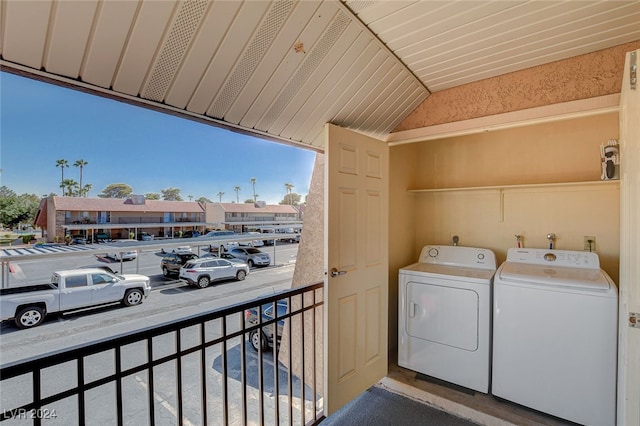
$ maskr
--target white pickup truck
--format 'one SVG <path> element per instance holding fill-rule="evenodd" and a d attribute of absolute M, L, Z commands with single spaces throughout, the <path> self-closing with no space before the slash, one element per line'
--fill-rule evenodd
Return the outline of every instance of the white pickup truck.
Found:
<path fill-rule="evenodd" d="M 15 319 L 16 326 L 21 329 L 33 327 L 41 324 L 47 314 L 57 313 L 116 302 L 120 301 L 125 306 L 133 306 L 141 303 L 150 293 L 150 278 L 143 275 L 116 275 L 97 268 L 91 269 L 79 269 L 54 272 L 50 283 L 20 287 L 13 287 L 0 289 L 0 321 Z"/>

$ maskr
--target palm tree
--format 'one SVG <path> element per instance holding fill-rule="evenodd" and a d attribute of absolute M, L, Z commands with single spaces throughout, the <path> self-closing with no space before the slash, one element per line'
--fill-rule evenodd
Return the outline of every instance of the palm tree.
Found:
<path fill-rule="evenodd" d="M 73 196 L 74 192 L 74 188 L 78 186 L 78 184 L 75 180 L 71 179 L 66 179 L 61 182 L 60 187 L 63 188 L 63 194 L 64 192 L 64 188 L 67 188 L 67 196 Z"/>
<path fill-rule="evenodd" d="M 82 195 L 82 190 L 83 186 L 82 185 L 83 167 L 88 164 L 88 162 L 82 159 L 78 159 L 74 164 L 75 167 L 79 167 L 80 169 L 80 173 L 79 186 L 80 190 L 79 191 L 81 197 Z"/>
<path fill-rule="evenodd" d="M 221 191 L 217 193 L 217 194 L 219 198 L 219 202 L 221 203 L 221 198 L 223 194 L 224 196 L 224 192 Z"/>
<path fill-rule="evenodd" d="M 88 195 L 88 194 L 92 188 L 92 184 L 86 184 L 81 188 L 81 192 L 80 196 L 85 197 L 89 196 Z"/>
<path fill-rule="evenodd" d="M 234 186 L 234 191 L 236 192 L 237 202 L 238 204 L 239 202 L 239 192 L 241 189 L 241 187 L 239 186 Z"/>
<path fill-rule="evenodd" d="M 250 180 L 253 186 L 253 194 L 254 204 L 256 201 L 255 184 L 257 180 L 255 177 L 252 177 Z"/>
<path fill-rule="evenodd" d="M 65 167 L 69 167 L 68 162 L 66 159 L 58 159 L 60 160 L 56 160 L 56 167 L 60 167 L 61 169 L 61 181 L 60 187 L 63 188 L 63 196 L 64 194 L 64 186 L 62 183 L 64 180 L 64 169 Z"/>
<path fill-rule="evenodd" d="M 294 185 L 290 183 L 285 183 L 284 185 L 286 189 L 289 200 L 289 204 L 292 204 L 291 195 L 290 197 Z"/>
<path fill-rule="evenodd" d="M 189 201 L 192 201 L 193 196 L 191 195 L 186 196 L 189 198 Z"/>

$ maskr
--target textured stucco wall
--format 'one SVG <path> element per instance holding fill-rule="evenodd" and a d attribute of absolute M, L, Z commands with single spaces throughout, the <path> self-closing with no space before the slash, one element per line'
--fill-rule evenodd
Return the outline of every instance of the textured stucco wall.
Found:
<path fill-rule="evenodd" d="M 292 287 L 298 287 L 324 281 L 324 181 L 325 155 L 317 153 L 315 160 L 303 222 L 303 229 L 300 240 L 292 282 Z M 313 383 L 313 373 L 316 373 L 315 380 L 317 392 L 323 393 L 323 306 L 315 310 L 315 314 L 310 311 L 305 314 L 303 323 L 297 319 L 291 322 L 293 336 L 303 336 L 304 342 L 304 382 L 310 385 Z M 302 362 L 302 348 L 300 340 L 295 338 L 291 349 L 293 362 L 292 369 L 296 375 L 301 378 Z M 286 327 L 282 338 L 282 342 L 279 353 L 279 359 L 284 365 L 288 365 L 289 353 L 290 348 L 286 344 L 290 330 Z M 322 289 L 315 293 L 315 301 L 319 302 L 324 298 Z M 301 298 L 294 298 L 291 303 L 297 310 L 301 305 Z M 311 295 L 307 294 L 305 298 L 305 305 L 312 302 Z M 313 331 L 315 321 L 315 343 Z M 315 358 L 313 351 L 315 346 Z M 312 365 L 315 359 L 315 367 Z"/>
<path fill-rule="evenodd" d="M 495 77 L 433 93 L 404 120 L 394 131 L 395 132 L 487 116 L 554 104 L 613 94 L 620 93 L 625 57 L 626 52 L 640 48 L 640 40 L 607 49 Z"/>

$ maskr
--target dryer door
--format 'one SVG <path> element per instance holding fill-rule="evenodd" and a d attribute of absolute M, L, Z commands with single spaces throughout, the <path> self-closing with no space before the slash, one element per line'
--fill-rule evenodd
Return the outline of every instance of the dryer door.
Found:
<path fill-rule="evenodd" d="M 406 324 L 407 334 L 412 337 L 473 352 L 478 349 L 479 319 L 479 295 L 474 290 L 411 281 L 407 286 Z"/>

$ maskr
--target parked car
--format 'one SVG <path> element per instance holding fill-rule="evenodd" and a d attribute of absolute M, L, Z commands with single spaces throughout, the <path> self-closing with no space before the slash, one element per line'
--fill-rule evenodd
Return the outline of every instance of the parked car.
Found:
<path fill-rule="evenodd" d="M 245 279 L 249 272 L 249 266 L 245 263 L 232 262 L 225 259 L 215 258 L 199 258 L 190 260 L 181 267 L 179 271 L 179 278 L 185 281 L 190 285 L 194 285 L 200 288 L 207 288 L 211 282 L 221 280 L 230 279 L 234 279 L 241 281 Z"/>
<path fill-rule="evenodd" d="M 239 244 L 243 246 L 259 247 L 264 246 L 264 242 L 261 240 L 251 240 L 253 241 L 243 242 Z M 260 236 L 260 232 L 248 232 L 247 235 L 255 235 Z"/>
<path fill-rule="evenodd" d="M 172 250 L 173 253 L 184 254 L 188 254 L 192 253 L 192 248 L 189 246 L 179 246 Z"/>
<path fill-rule="evenodd" d="M 94 239 L 96 243 L 101 243 L 106 242 L 111 240 L 108 234 L 104 233 L 97 233 L 94 235 Z"/>
<path fill-rule="evenodd" d="M 180 269 L 186 262 L 190 260 L 196 259 L 199 257 L 194 253 L 186 253 L 182 254 L 178 253 L 170 253 L 163 256 L 160 267 L 161 265 L 162 272 L 164 277 L 168 277 L 172 275 L 179 275 Z"/>
<path fill-rule="evenodd" d="M 146 232 L 141 232 L 138 236 L 138 240 L 143 241 L 150 241 L 154 239 L 154 235 L 152 235 Z"/>
<path fill-rule="evenodd" d="M 278 348 L 280 343 L 285 323 L 284 317 L 288 309 L 288 305 L 286 300 L 280 300 L 276 302 L 276 316 L 274 316 L 274 303 L 263 304 L 261 308 L 262 323 L 278 318 L 275 323 L 276 327 L 276 341 Z M 274 347 L 274 324 L 268 324 L 258 329 L 251 331 L 248 338 L 253 348 L 257 351 L 265 351 Z M 245 324 L 247 328 L 258 325 L 260 321 L 259 322 L 258 307 L 245 310 Z"/>
<path fill-rule="evenodd" d="M 125 251 L 109 254 L 106 256 L 116 261 L 131 261 L 137 258 L 137 251 L 135 250 L 125 250 Z"/>
<path fill-rule="evenodd" d="M 203 235 L 203 237 L 210 238 L 220 237 L 233 236 L 235 233 L 233 231 L 227 230 L 213 230 Z"/>
<path fill-rule="evenodd" d="M 72 238 L 71 242 L 74 244 L 80 244 L 82 245 L 87 244 L 87 239 L 83 237 L 77 236 L 76 237 L 72 237 Z"/>
<path fill-rule="evenodd" d="M 21 287 L 5 288 L 0 290 L 0 320 L 4 321 L 13 319 L 17 327 L 23 329 L 37 326 L 42 323 L 46 315 L 54 313 L 60 313 L 119 301 L 126 306 L 131 306 L 139 304 L 149 295 L 151 290 L 149 277 L 141 275 L 115 275 L 94 267 L 93 269 L 79 269 L 53 272 L 50 282 Z"/>
<path fill-rule="evenodd" d="M 226 241 L 220 245 L 223 251 L 228 251 L 232 249 L 236 248 L 240 246 L 238 242 L 236 241 Z"/>
<path fill-rule="evenodd" d="M 182 235 L 182 238 L 191 238 L 198 237 L 201 235 L 199 231 L 195 230 L 186 230 L 188 231 L 184 231 Z"/>
<path fill-rule="evenodd" d="M 244 260 L 237 258 L 234 256 L 226 252 L 221 253 L 221 255 L 218 255 L 217 252 L 209 252 L 199 257 L 202 258 L 220 258 L 225 259 L 231 262 L 247 264 Z"/>
<path fill-rule="evenodd" d="M 229 254 L 237 258 L 244 260 L 250 267 L 257 266 L 266 266 L 270 265 L 270 258 L 269 254 L 263 252 L 255 248 L 251 247 L 245 248 L 241 247 L 237 247 L 229 250 Z"/>

